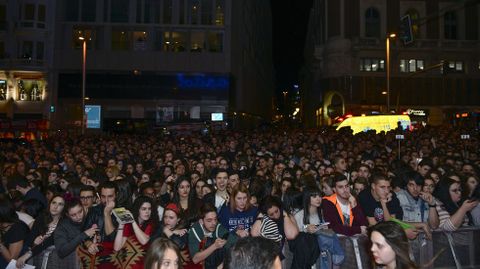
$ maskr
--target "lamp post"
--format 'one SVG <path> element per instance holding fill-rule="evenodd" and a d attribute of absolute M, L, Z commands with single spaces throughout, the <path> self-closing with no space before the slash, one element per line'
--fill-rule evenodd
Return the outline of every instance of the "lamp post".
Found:
<path fill-rule="evenodd" d="M 386 86 L 387 98 L 386 96 L 387 102 L 387 114 L 391 113 L 390 112 L 390 39 L 392 39 L 396 37 L 396 33 L 392 33 L 388 35 L 386 39 Z"/>
<path fill-rule="evenodd" d="M 84 135 L 85 133 L 86 122 L 85 107 L 85 96 L 86 76 L 86 67 L 87 47 L 87 42 L 86 38 L 82 36 L 78 39 L 82 41 L 82 90 L 81 109 L 82 113 L 81 128 L 81 134 Z"/>

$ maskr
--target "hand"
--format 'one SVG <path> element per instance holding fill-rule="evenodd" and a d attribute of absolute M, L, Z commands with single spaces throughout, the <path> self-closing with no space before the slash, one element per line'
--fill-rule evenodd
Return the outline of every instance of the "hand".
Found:
<path fill-rule="evenodd" d="M 236 233 L 238 236 L 244 238 L 242 237 L 247 237 L 249 236 L 249 232 L 247 230 L 239 229 L 235 231 L 237 232 Z"/>
<path fill-rule="evenodd" d="M 95 235 L 98 230 L 98 228 L 96 224 L 93 224 L 92 227 L 84 231 L 85 234 L 89 237 L 93 237 Z"/>
<path fill-rule="evenodd" d="M 216 239 L 214 245 L 216 249 L 220 249 L 221 248 L 225 245 L 227 241 L 223 239 Z"/>
<path fill-rule="evenodd" d="M 27 259 L 29 258 L 28 255 L 29 254 L 24 254 L 24 255 L 18 258 L 16 262 L 16 266 L 17 268 L 21 268 L 24 267 L 25 264 Z"/>
<path fill-rule="evenodd" d="M 366 235 L 367 235 L 368 230 L 367 232 L 367 226 L 360 226 L 361 230 L 361 234 Z"/>
<path fill-rule="evenodd" d="M 87 250 L 91 255 L 94 255 L 99 252 L 98 245 L 98 243 L 94 243 L 90 244 L 90 245 Z"/>
<path fill-rule="evenodd" d="M 426 202 L 430 205 L 433 206 L 435 203 L 435 201 L 433 197 L 430 193 L 422 192 L 420 194 L 420 198 Z"/>
<path fill-rule="evenodd" d="M 411 240 L 415 239 L 418 235 L 418 230 L 415 228 L 408 228 L 410 229 L 406 229 L 405 232 L 407 236 L 407 238 Z"/>
<path fill-rule="evenodd" d="M 179 230 L 175 230 L 174 229 L 173 234 L 179 235 L 177 236 L 182 236 L 186 234 L 187 232 L 187 230 L 185 229 L 177 229 Z"/>
<path fill-rule="evenodd" d="M 432 235 L 431 230 L 429 225 L 425 223 L 423 223 L 422 228 L 423 232 L 424 231 L 426 239 L 428 240 L 432 240 Z"/>
<path fill-rule="evenodd" d="M 462 205 L 461 208 L 463 208 L 466 212 L 470 211 L 474 208 L 479 204 L 479 200 L 465 200 Z"/>
<path fill-rule="evenodd" d="M 307 226 L 306 224 L 306 231 L 309 233 L 314 233 L 318 231 L 319 229 L 316 225 L 312 224 L 308 224 Z"/>
<path fill-rule="evenodd" d="M 105 206 L 104 213 L 111 214 L 111 213 L 113 209 L 114 207 L 115 209 L 115 202 L 114 200 L 110 200 L 109 202 L 108 200 Z"/>
<path fill-rule="evenodd" d="M 391 192 L 389 192 L 386 196 L 385 198 L 381 198 L 380 200 L 381 202 L 386 204 L 387 203 L 391 201 L 392 200 L 392 196 L 393 196 Z"/>
<path fill-rule="evenodd" d="M 348 200 L 352 209 L 356 207 L 357 206 L 357 202 L 354 196 L 353 195 L 349 195 L 351 196 L 348 198 Z"/>
<path fill-rule="evenodd" d="M 35 247 L 37 245 L 40 245 L 44 240 L 45 239 L 43 235 L 40 235 L 36 237 L 33 243 L 34 243 Z"/>

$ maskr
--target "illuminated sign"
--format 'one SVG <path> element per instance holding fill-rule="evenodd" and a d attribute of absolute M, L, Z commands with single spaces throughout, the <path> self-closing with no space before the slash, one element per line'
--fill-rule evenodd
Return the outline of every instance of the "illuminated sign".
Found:
<path fill-rule="evenodd" d="M 425 110 L 415 109 L 407 109 L 406 113 L 409 115 L 418 116 L 426 116 L 426 112 Z"/>
<path fill-rule="evenodd" d="M 339 130 L 344 127 L 349 127 L 353 130 L 353 134 L 374 130 L 378 133 L 382 131 L 388 132 L 388 131 L 396 129 L 400 121 L 401 128 L 405 130 L 409 128 L 411 124 L 410 117 L 407 115 L 375 115 L 373 116 L 363 116 L 346 118 L 337 128 Z"/>
<path fill-rule="evenodd" d="M 211 113 L 211 120 L 214 121 L 223 121 L 223 113 Z"/>
<path fill-rule="evenodd" d="M 177 86 L 182 89 L 227 89 L 229 86 L 229 81 L 227 77 L 221 76 L 194 75 L 190 76 L 186 76 L 183 74 L 177 74 L 176 79 L 177 77 Z"/>
<path fill-rule="evenodd" d="M 85 111 L 87 124 L 86 125 L 87 128 L 97 129 L 101 128 L 101 106 L 97 105 L 85 105 Z"/>

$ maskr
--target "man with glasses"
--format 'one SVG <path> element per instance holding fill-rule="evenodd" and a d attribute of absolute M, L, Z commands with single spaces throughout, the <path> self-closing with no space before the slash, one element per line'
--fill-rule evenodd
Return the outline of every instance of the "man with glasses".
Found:
<path fill-rule="evenodd" d="M 93 207 L 96 202 L 96 192 L 94 187 L 93 186 L 85 185 L 80 190 L 80 200 L 86 216 L 87 213 L 88 215 L 89 209 Z"/>

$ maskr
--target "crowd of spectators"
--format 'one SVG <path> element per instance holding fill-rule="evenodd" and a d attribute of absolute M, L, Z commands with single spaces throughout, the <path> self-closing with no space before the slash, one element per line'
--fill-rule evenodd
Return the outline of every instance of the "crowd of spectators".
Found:
<path fill-rule="evenodd" d="M 452 127 L 429 127 L 403 133 L 405 140 L 395 140 L 398 131 L 378 134 L 369 132 L 353 135 L 350 130 L 336 131 L 332 129 L 296 130 L 263 129 L 249 132 L 227 131 L 212 134 L 166 135 L 93 135 L 81 136 L 60 132 L 45 140 L 22 143 L 3 141 L 0 145 L 0 268 L 4 268 L 12 259 L 17 260 L 18 269 L 27 263 L 43 268 L 142 268 L 149 245 L 157 238 L 163 238 L 180 250 L 183 268 L 218 268 L 229 254 L 229 248 L 241 237 L 263 237 L 276 243 L 283 268 L 324 268 L 323 253 L 327 249 L 335 264 L 341 264 L 344 253 L 335 243 L 338 236 L 349 236 L 367 233 L 368 227 L 389 220 L 402 221 L 407 236 L 411 241 L 421 234 L 430 240 L 433 229 L 453 231 L 465 226 L 480 226 L 479 185 L 480 165 L 479 138 L 476 130 L 459 130 Z M 133 214 L 134 221 L 126 224 L 118 221 L 111 211 L 122 206 Z M 462 132 L 470 132 L 470 139 L 460 140 Z"/>

